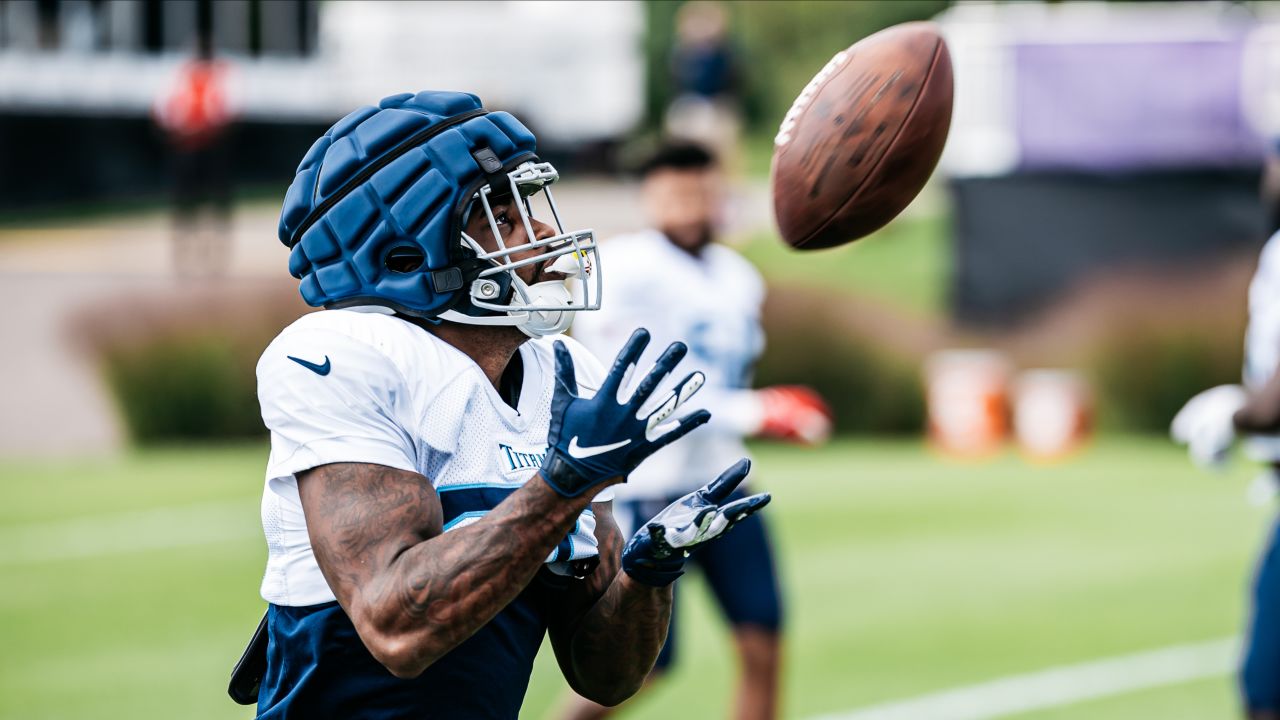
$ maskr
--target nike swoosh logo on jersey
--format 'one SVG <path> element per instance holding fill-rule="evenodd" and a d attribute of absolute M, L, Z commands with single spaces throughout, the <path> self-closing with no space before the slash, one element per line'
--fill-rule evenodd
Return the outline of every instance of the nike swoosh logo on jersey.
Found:
<path fill-rule="evenodd" d="M 329 374 L 331 367 L 330 360 L 326 354 L 323 365 L 304 360 L 293 356 L 287 356 L 287 358 L 310 370 L 322 376 Z"/>
<path fill-rule="evenodd" d="M 578 444 L 578 436 L 574 436 L 571 440 L 568 447 L 568 453 L 571 457 L 582 459 L 602 454 L 622 447 L 630 443 L 630 439 L 624 440 L 614 443 L 605 445 L 589 447 L 583 447 Z"/>

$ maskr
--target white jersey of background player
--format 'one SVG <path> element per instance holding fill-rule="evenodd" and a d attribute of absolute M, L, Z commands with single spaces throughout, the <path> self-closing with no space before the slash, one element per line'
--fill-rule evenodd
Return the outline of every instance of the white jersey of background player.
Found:
<path fill-rule="evenodd" d="M 1263 249 L 1249 288 L 1249 319 L 1245 340 L 1245 354 L 1241 385 L 1222 385 L 1207 390 L 1190 399 L 1173 420 L 1171 432 L 1175 440 L 1187 444 L 1192 458 L 1201 466 L 1216 467 L 1223 464 L 1238 433 L 1247 433 L 1246 450 L 1253 459 L 1274 464 L 1280 463 L 1280 435 L 1266 434 L 1276 432 L 1272 416 L 1280 417 L 1280 408 L 1273 409 L 1280 385 L 1276 372 L 1280 365 L 1280 232 L 1270 238 Z"/>
<path fill-rule="evenodd" d="M 689 230 L 700 246 L 695 255 L 656 228 L 606 240 L 601 249 L 601 264 L 619 270 L 610 276 L 609 299 L 599 312 L 577 316 L 571 334 L 599 357 L 612 357 L 627 339 L 627 329 L 641 322 L 653 335 L 654 343 L 643 362 L 656 356 L 653 348 L 678 339 L 688 344 L 690 356 L 706 374 L 707 381 L 698 397 L 713 416 L 707 426 L 637 469 L 627 485 L 617 487 L 618 498 L 659 498 L 686 493 L 707 470 L 746 454 L 743 437 L 766 436 L 808 443 L 822 442 L 831 430 L 825 405 L 807 389 L 791 386 L 751 390 L 753 368 L 766 343 L 759 319 L 766 288 L 758 271 L 736 251 L 712 240 L 713 227 Z M 703 202 L 662 183 L 646 182 L 646 199 L 650 216 L 678 226 L 684 213 L 696 216 L 706 212 Z M 706 191 L 712 202 L 718 202 L 717 188 Z M 705 181 L 719 184 L 719 178 L 709 174 Z"/>
<path fill-rule="evenodd" d="M 364 461 L 425 475 L 440 494 L 446 532 L 474 522 L 496 503 L 490 495 L 509 493 L 524 485 L 541 466 L 546 455 L 554 366 L 552 338 L 537 338 L 519 347 L 524 373 L 517 410 L 506 403 L 474 362 L 462 352 L 423 329 L 391 316 L 390 309 L 373 306 L 308 314 L 288 327 L 267 347 L 257 368 L 264 421 L 271 430 L 271 449 L 261 513 L 268 543 L 268 561 L 261 591 L 267 601 L 289 606 L 312 605 L 336 599 L 314 559 L 294 473 L 357 456 Z M 567 563 L 596 555 L 595 518 L 585 510 L 575 531 L 547 558 L 552 570 L 567 575 Z M 576 342 L 568 340 L 581 388 L 594 392 L 604 374 L 596 359 Z M 596 501 L 609 501 L 613 488 L 601 492 Z M 300 374 L 299 364 L 312 372 Z"/>
<path fill-rule="evenodd" d="M 1249 321 L 1245 341 L 1245 360 L 1242 380 L 1246 390 L 1256 393 L 1262 392 L 1280 367 L 1280 233 L 1276 233 L 1267 242 L 1260 256 L 1259 263 L 1249 288 Z M 1280 462 L 1280 435 L 1251 435 L 1246 442 L 1247 451 L 1255 459 L 1267 462 Z"/>
<path fill-rule="evenodd" d="M 671 143 L 658 150 L 642 168 L 644 201 L 653 229 L 605 241 L 600 250 L 602 267 L 609 267 L 610 283 L 601 311 L 577 316 L 572 331 L 587 348 L 603 356 L 614 354 L 625 343 L 629 327 L 640 323 L 649 329 L 657 344 L 678 339 L 687 344 L 690 356 L 707 377 L 698 397 L 713 414 L 709 424 L 634 470 L 625 486 L 617 486 L 619 527 L 639 527 L 654 507 L 660 507 L 694 488 L 705 470 L 746 454 L 744 436 L 767 436 L 814 444 L 825 439 L 831 427 L 825 403 L 812 391 L 795 385 L 751 390 L 752 369 L 765 344 L 759 316 L 766 289 L 759 273 L 739 253 L 714 241 L 721 200 L 721 178 L 708 151 L 693 144 Z M 765 522 L 755 517 L 740 525 L 735 537 L 692 554 L 691 562 L 703 572 L 722 612 L 732 628 L 742 670 L 736 699 L 737 717 L 765 719 L 775 717 L 782 617 L 782 601 Z M 676 613 L 673 608 L 672 626 L 650 678 L 660 676 L 673 664 L 677 647 Z M 565 717 L 571 720 L 599 719 L 611 711 L 585 701 L 570 699 Z"/>
<path fill-rule="evenodd" d="M 764 294 L 763 282 L 757 271 L 735 251 L 717 244 L 709 245 L 697 259 L 677 247 L 656 229 L 607 240 L 601 251 L 601 264 L 621 271 L 610 276 L 609 301 L 596 314 L 578 316 L 571 333 L 600 357 L 616 354 L 629 335 L 628 328 L 642 321 L 652 334 L 655 348 L 680 339 L 688 345 L 690 358 L 708 378 L 698 397 L 712 413 L 712 419 L 703 429 L 655 456 L 634 472 L 627 485 L 617 487 L 619 497 L 655 498 L 688 492 L 682 489 L 703 473 L 703 468 L 722 467 L 725 457 L 732 461 L 747 454 L 742 438 L 759 430 L 762 411 L 750 388 L 751 370 L 764 346 L 759 314 Z M 651 362 L 657 355 L 650 350 L 641 362 Z"/>

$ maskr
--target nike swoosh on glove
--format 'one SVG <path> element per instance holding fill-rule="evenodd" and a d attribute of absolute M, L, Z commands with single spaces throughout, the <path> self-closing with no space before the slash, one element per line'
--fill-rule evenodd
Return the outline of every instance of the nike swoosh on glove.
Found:
<path fill-rule="evenodd" d="M 744 457 L 708 485 L 677 500 L 648 521 L 628 542 L 622 551 L 622 567 L 627 574 L 642 584 L 658 587 L 668 585 L 683 574 L 683 567 L 690 551 L 725 534 L 736 524 L 768 504 L 772 497 L 767 493 L 756 494 L 726 504 L 722 504 L 749 473 L 751 462 Z"/>
<path fill-rule="evenodd" d="M 549 450 L 541 471 L 546 482 L 562 496 L 576 497 L 611 479 L 626 476 L 648 456 L 703 424 L 711 417 L 705 409 L 694 412 L 678 420 L 672 419 L 677 409 L 703 385 L 705 379 L 701 372 L 690 373 L 652 412 L 644 413 L 642 407 L 688 351 L 683 343 L 674 343 L 666 349 L 629 397 L 623 398 L 623 389 L 649 341 L 647 329 L 636 330 L 621 351 L 600 387 L 592 397 L 580 397 L 571 354 L 562 341 L 555 341 L 555 387 L 548 440 Z"/>
<path fill-rule="evenodd" d="M 1240 385 L 1221 385 L 1204 391 L 1191 398 L 1177 414 L 1170 425 L 1171 436 L 1177 442 L 1187 444 L 1192 460 L 1202 467 L 1219 469 L 1223 464 L 1236 436 L 1233 416 L 1245 403 L 1248 395 Z"/>

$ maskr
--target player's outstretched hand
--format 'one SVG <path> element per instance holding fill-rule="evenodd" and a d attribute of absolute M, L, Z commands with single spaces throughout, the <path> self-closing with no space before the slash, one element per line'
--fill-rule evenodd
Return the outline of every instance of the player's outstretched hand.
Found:
<path fill-rule="evenodd" d="M 750 461 L 744 458 L 732 466 L 711 483 L 671 504 L 646 523 L 628 542 L 621 553 L 623 570 L 634 579 L 646 585 L 666 586 L 683 574 L 683 566 L 691 550 L 725 534 L 737 523 L 765 506 L 772 497 L 766 492 L 724 503 L 750 471 Z"/>
<path fill-rule="evenodd" d="M 627 382 L 649 341 L 649 333 L 642 328 L 635 331 L 622 350 L 598 391 L 590 398 L 579 396 L 571 353 L 561 341 L 555 342 L 556 376 L 548 441 L 549 449 L 542 470 L 543 479 L 562 496 L 575 497 L 612 479 L 623 478 L 652 453 L 683 436 L 710 418 L 710 413 L 701 409 L 679 419 L 673 419 L 676 410 L 703 385 L 705 379 L 701 372 L 690 373 L 652 412 L 642 415 L 642 407 L 687 352 L 686 345 L 678 342 L 669 346 L 629 397 L 624 397 Z"/>
<path fill-rule="evenodd" d="M 1187 445 L 1192 459 L 1201 467 L 1218 468 L 1223 465 L 1235 438 L 1234 415 L 1246 403 L 1247 395 L 1240 385 L 1222 385 L 1204 391 L 1191 398 L 1177 414 L 1171 423 L 1171 436 L 1176 441 Z"/>

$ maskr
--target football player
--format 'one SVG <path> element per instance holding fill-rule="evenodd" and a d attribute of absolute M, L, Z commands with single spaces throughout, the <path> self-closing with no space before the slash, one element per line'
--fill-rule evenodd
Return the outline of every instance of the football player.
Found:
<path fill-rule="evenodd" d="M 1243 385 L 1222 385 L 1195 395 L 1175 416 L 1170 431 L 1176 441 L 1187 444 L 1192 458 L 1201 466 L 1215 468 L 1223 465 L 1238 433 L 1248 435 L 1249 454 L 1270 465 L 1259 487 L 1271 495 L 1280 479 L 1280 364 L 1280 155 L 1271 156 L 1264 177 L 1263 198 L 1274 233 L 1264 247 L 1249 289 L 1249 321 L 1246 334 Z M 1246 716 L 1255 720 L 1280 720 L 1280 525 L 1276 526 L 1256 568 L 1251 600 L 1251 612 L 1239 680 Z"/>
<path fill-rule="evenodd" d="M 710 468 L 745 454 L 744 436 L 774 437 L 809 444 L 823 443 L 832 427 L 828 408 L 813 391 L 797 385 L 751 390 L 752 368 L 764 345 L 759 317 L 765 290 L 759 273 L 739 253 L 715 241 L 723 202 L 722 180 L 713 156 L 703 147 L 686 142 L 670 142 L 659 149 L 641 168 L 644 203 L 652 229 L 607 241 L 601 251 L 608 266 L 628 268 L 626 273 L 611 277 L 609 303 L 601 312 L 584 315 L 575 323 L 574 336 L 590 350 L 613 354 L 626 344 L 623 327 L 639 323 L 649 328 L 659 343 L 682 337 L 707 376 L 701 397 L 715 415 L 706 429 L 637 470 L 618 495 L 620 526 L 640 526 L 650 514 L 701 484 L 696 480 Z M 736 700 L 737 718 L 767 718 L 776 715 L 782 614 L 777 575 L 765 524 L 757 517 L 747 519 L 731 536 L 693 552 L 692 561 L 703 571 L 718 604 L 732 626 L 742 670 Z M 569 718 L 603 717 L 608 711 L 596 703 L 570 701 Z M 674 626 L 655 667 L 655 675 L 668 669 L 677 652 Z"/>
<path fill-rule="evenodd" d="M 591 231 L 564 231 L 549 189 L 558 172 L 535 155 L 535 137 L 510 114 L 485 110 L 475 95 L 448 92 L 394 95 L 339 120 L 305 155 L 284 202 L 278 236 L 290 250 L 289 268 L 308 304 L 326 307 L 288 326 L 267 348 L 258 364 L 259 398 L 272 443 L 261 512 L 269 553 L 261 593 L 270 604 L 258 653 L 243 660 L 231 693 L 241 698 L 257 679 L 258 718 L 517 718 L 535 656 L 547 632 L 567 683 L 600 703 L 617 704 L 638 689 L 664 643 L 674 581 L 681 573 L 687 552 L 722 534 L 769 501 L 768 495 L 728 498 L 749 468 L 745 459 L 656 515 L 625 546 L 611 515 L 611 491 L 651 454 L 707 421 L 709 414 L 681 407 L 704 381 L 701 372 L 687 375 L 665 396 L 654 393 L 686 352 L 681 343 L 670 344 L 649 369 L 637 365 L 650 336 L 637 329 L 607 373 L 577 342 L 559 336 L 576 312 L 598 308 L 602 276 Z"/>

